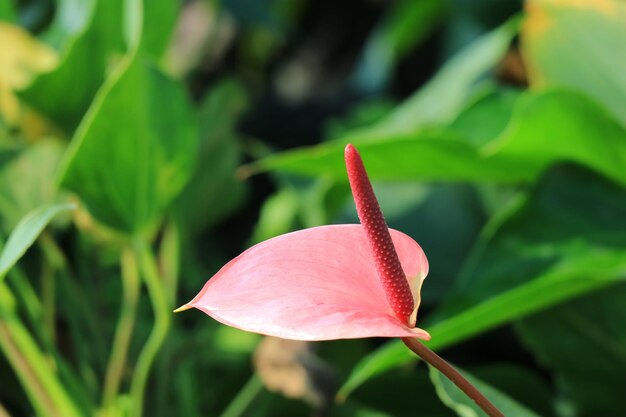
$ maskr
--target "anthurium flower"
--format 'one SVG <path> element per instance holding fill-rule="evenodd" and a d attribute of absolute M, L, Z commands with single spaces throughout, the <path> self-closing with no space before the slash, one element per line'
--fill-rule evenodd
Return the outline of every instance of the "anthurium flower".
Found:
<path fill-rule="evenodd" d="M 428 272 L 428 262 L 420 246 L 410 237 L 398 231 L 388 229 L 375 197 L 360 156 L 352 145 L 347 145 L 345 155 L 347 169 L 361 225 L 334 225 L 311 228 L 282 235 L 255 245 L 228 263 L 210 279 L 194 299 L 179 309 L 196 308 L 225 324 L 244 330 L 287 339 L 306 340 L 323 340 L 370 337 L 414 337 L 430 339 L 428 332 L 414 327 L 422 282 Z"/>

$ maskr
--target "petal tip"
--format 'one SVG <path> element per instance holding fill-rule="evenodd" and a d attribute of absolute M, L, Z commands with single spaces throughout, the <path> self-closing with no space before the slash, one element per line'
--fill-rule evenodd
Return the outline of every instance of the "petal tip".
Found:
<path fill-rule="evenodd" d="M 177 313 L 182 312 L 188 310 L 192 308 L 192 306 L 188 304 L 186 304 L 182 306 L 174 310 L 173 309 L 173 313 Z"/>

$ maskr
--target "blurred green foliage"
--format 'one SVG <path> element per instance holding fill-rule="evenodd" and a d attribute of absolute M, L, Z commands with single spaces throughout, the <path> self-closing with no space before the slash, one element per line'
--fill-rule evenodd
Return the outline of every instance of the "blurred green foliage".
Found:
<path fill-rule="evenodd" d="M 344 340 L 317 344 L 317 354 L 335 380 L 289 397 L 270 389 L 256 349 L 262 337 L 219 325 L 198 312 L 172 316 L 172 309 L 190 299 L 212 273 L 251 244 L 303 227 L 356 221 L 342 161 L 343 146 L 351 142 L 361 151 L 389 224 L 418 240 L 430 259 L 430 275 L 424 287 L 419 323 L 433 335 L 429 345 L 466 371 L 507 416 L 611 417 L 623 414 L 623 389 L 626 384 L 626 253 L 626 3 L 621 1 L 525 0 L 330 2 L 275 0 L 0 0 L 0 401 L 0 416 L 298 416 L 482 416 L 481 412 L 440 375 L 423 367 L 399 341 Z M 293 375 L 282 382 L 287 386 L 303 383 Z M 299 373 L 303 363 L 289 362 Z"/>

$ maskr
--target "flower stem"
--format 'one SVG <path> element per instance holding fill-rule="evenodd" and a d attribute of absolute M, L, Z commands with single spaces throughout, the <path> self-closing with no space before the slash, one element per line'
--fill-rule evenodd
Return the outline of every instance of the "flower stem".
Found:
<path fill-rule="evenodd" d="M 170 326 L 171 307 L 168 302 L 166 291 L 158 270 L 156 259 L 148 245 L 142 239 L 138 239 L 135 245 L 135 251 L 141 273 L 146 284 L 155 315 L 154 326 L 139 356 L 131 386 L 131 397 L 134 408 L 131 414 L 134 417 L 142 417 L 143 411 L 144 393 L 150 369 L 167 336 Z"/>
<path fill-rule="evenodd" d="M 79 409 L 60 379 L 47 358 L 22 322 L 16 310 L 17 306 L 17 301 L 5 283 L 0 283 L 0 350 L 8 359 L 38 415 L 77 417 L 84 415 Z"/>
<path fill-rule="evenodd" d="M 102 401 L 103 409 L 109 407 L 114 401 L 120 386 L 135 323 L 140 289 L 140 279 L 138 270 L 137 261 L 132 249 L 128 248 L 122 252 L 121 259 L 121 274 L 123 286 L 123 301 L 111 351 L 109 362 L 106 372 Z"/>
<path fill-rule="evenodd" d="M 244 414 L 255 398 L 263 388 L 263 383 L 256 373 L 251 376 L 251 377 L 219 417 L 239 417 Z"/>
<path fill-rule="evenodd" d="M 459 388 L 469 397 L 490 417 L 505 417 L 503 413 L 498 410 L 487 398 L 458 371 L 446 361 L 415 338 L 407 338 L 401 338 L 405 345 L 412 351 L 443 374 Z"/>

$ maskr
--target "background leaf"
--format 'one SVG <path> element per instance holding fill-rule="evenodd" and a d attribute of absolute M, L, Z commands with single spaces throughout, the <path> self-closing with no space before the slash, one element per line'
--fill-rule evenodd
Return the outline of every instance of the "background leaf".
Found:
<path fill-rule="evenodd" d="M 578 416 L 613 416 L 621 406 L 622 387 L 626 386 L 626 331 L 623 324 L 626 319 L 626 312 L 623 307 L 626 296 L 626 286 L 620 285 L 598 292 L 542 312 L 520 322 L 518 328 L 526 343 L 542 364 L 555 373 L 558 386 L 561 390 L 562 401 L 572 406 Z"/>
<path fill-rule="evenodd" d="M 626 112 L 624 112 L 624 98 L 626 94 L 626 80 L 623 70 L 626 66 L 626 56 L 623 52 L 623 41 L 626 37 L 626 5 L 623 1 L 609 0 L 583 2 L 570 0 L 563 1 L 551 0 L 531 0 L 526 2 L 527 17 L 524 22 L 521 34 L 523 53 L 528 67 L 531 84 L 536 90 L 554 86 L 565 86 L 572 87 L 587 94 L 605 106 L 622 124 L 626 125 Z"/>
<path fill-rule="evenodd" d="M 41 76 L 27 89 L 21 92 L 21 96 L 34 107 L 46 115 L 71 134 L 79 123 L 98 90 L 111 70 L 116 65 L 126 48 L 123 38 L 120 22 L 123 21 L 123 0 L 96 1 L 91 14 L 83 17 L 89 19 L 84 25 L 84 30 L 77 31 L 68 44 L 63 60 L 55 70 Z M 73 13 L 73 2 L 65 1 L 59 13 L 68 13 L 71 19 L 77 18 Z M 63 105 L 58 104 L 61 97 Z"/>
<path fill-rule="evenodd" d="M 430 373 L 431 379 L 442 402 L 455 411 L 460 417 L 474 417 L 487 416 L 484 412 L 454 384 L 435 369 L 430 367 Z M 463 372 L 464 376 L 490 400 L 502 413 L 508 417 L 538 417 L 538 414 L 534 413 L 510 398 L 501 392 L 467 373 Z"/>
<path fill-rule="evenodd" d="M 150 63 L 139 57 L 134 57 L 123 64 L 100 92 L 74 139 L 62 177 L 63 185 L 79 194 L 90 212 L 100 221 L 116 229 L 132 233 L 140 231 L 156 221 L 184 186 L 191 173 L 198 141 L 196 124 L 185 93 L 175 81 L 169 79 Z"/>
<path fill-rule="evenodd" d="M 179 220 L 185 224 L 189 232 L 198 233 L 230 213 L 242 200 L 245 194 L 245 184 L 234 176 L 239 164 L 239 146 L 234 124 L 247 105 L 246 96 L 240 84 L 233 80 L 225 80 L 215 86 L 203 100 L 197 116 L 200 136 L 200 150 L 195 156 L 195 168 L 190 180 L 175 203 L 174 209 Z"/>
<path fill-rule="evenodd" d="M 0 20 L 10 21 L 11 22 L 15 20 L 16 13 L 14 7 L 13 3 L 10 1 L 5 1 L 0 3 Z"/>
<path fill-rule="evenodd" d="M 623 168 L 626 164 L 626 130 L 594 103 L 577 93 L 564 90 L 525 95 L 518 100 L 513 114 L 504 132 L 481 148 L 474 145 L 476 132 L 469 132 L 470 138 L 465 138 L 458 128 L 451 131 L 444 129 L 400 135 L 383 135 L 377 139 L 352 137 L 351 141 L 361 152 L 372 179 L 409 180 L 486 181 L 512 183 L 532 180 L 552 163 L 568 160 L 586 164 L 625 184 L 626 178 Z M 314 148 L 291 151 L 265 158 L 252 167 L 264 170 L 277 170 L 308 175 L 323 175 L 341 179 L 345 176 L 342 159 L 345 140 L 325 143 Z M 496 134 L 501 126 L 495 129 L 486 127 L 481 135 Z M 474 113 L 478 110 L 475 104 L 467 110 Z M 482 106 L 488 107 L 491 103 L 483 102 Z"/>
<path fill-rule="evenodd" d="M 21 149 L 7 161 L 0 164 L 0 213 L 2 213 L 1 229 L 4 234 L 12 230 L 21 219 L 30 211 L 42 205 L 53 203 L 56 198 L 56 188 L 54 181 L 64 149 L 61 143 L 55 140 L 45 140 L 29 147 Z"/>
<path fill-rule="evenodd" d="M 147 55 L 160 59 L 164 53 L 169 42 L 178 16 L 179 8 L 177 2 L 169 0 L 144 0 L 143 13 L 143 27 L 142 34 L 141 51 Z"/>
<path fill-rule="evenodd" d="M 27 214 L 18 224 L 11 234 L 4 247 L 0 256 L 0 282 L 8 271 L 19 259 L 34 242 L 41 232 L 54 217 L 59 214 L 74 209 L 73 205 L 63 204 L 65 205 L 49 205 L 40 207 Z"/>
<path fill-rule="evenodd" d="M 497 29 L 475 41 L 448 61 L 427 84 L 398 106 L 385 118 L 363 132 L 359 132 L 356 136 L 388 134 L 400 134 L 415 131 L 417 128 L 451 120 L 456 115 L 478 82 L 498 61 L 504 54 L 517 30 L 518 23 L 517 19 L 513 19 Z"/>

